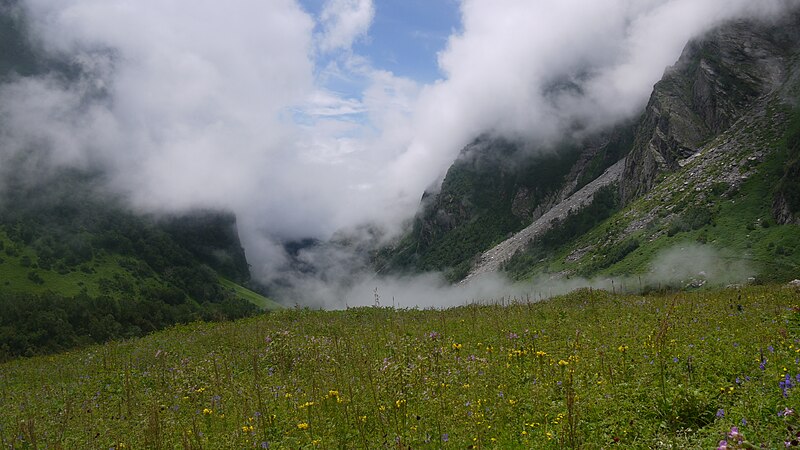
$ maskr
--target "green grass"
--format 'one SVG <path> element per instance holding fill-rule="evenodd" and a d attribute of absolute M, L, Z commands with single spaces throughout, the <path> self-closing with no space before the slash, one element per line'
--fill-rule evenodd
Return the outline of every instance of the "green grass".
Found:
<path fill-rule="evenodd" d="M 36 253 L 32 248 L 12 243 L 4 232 L 0 229 L 0 241 L 4 250 L 0 251 L 0 290 L 11 292 L 38 292 L 53 291 L 70 296 L 75 295 L 85 290 L 89 295 L 96 296 L 100 294 L 100 280 L 121 277 L 130 281 L 135 281 L 129 272 L 118 265 L 118 258 L 106 254 L 95 256 L 92 261 L 82 264 L 78 267 L 74 267 L 64 273 L 60 273 L 55 270 L 43 270 L 36 265 L 37 257 Z M 31 279 L 30 273 L 34 273 L 39 277 L 40 283 Z M 11 247 L 16 248 L 11 256 L 6 250 Z M 22 261 L 26 258 L 29 262 L 27 264 Z"/>
<path fill-rule="evenodd" d="M 274 310 L 283 308 L 283 306 L 272 300 L 264 296 L 226 279 L 220 278 L 220 284 L 224 287 L 233 290 L 237 296 L 246 300 L 264 310 Z"/>
<path fill-rule="evenodd" d="M 735 425 L 753 445 L 780 448 L 797 425 L 796 414 L 779 415 L 800 406 L 800 387 L 781 388 L 780 381 L 798 376 L 798 291 L 779 287 L 752 287 L 747 289 L 657 296 L 614 296 L 602 291 L 581 291 L 545 302 L 466 306 L 445 310 L 398 310 L 366 307 L 341 311 L 283 310 L 231 323 L 180 325 L 135 341 L 117 342 L 53 356 L 22 359 L 0 365 L 0 447 L 9 448 L 185 448 L 422 448 L 714 448 Z"/>

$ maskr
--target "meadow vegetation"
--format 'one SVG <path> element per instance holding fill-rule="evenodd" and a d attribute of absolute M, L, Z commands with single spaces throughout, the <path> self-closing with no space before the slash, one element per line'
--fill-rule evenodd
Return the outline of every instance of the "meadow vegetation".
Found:
<path fill-rule="evenodd" d="M 800 374 L 800 341 L 798 315 L 799 293 L 792 288 L 756 286 L 736 289 L 641 296 L 620 296 L 601 291 L 583 290 L 545 302 L 507 299 L 501 304 L 473 304 L 441 311 L 368 307 L 338 311 L 282 310 L 230 323 L 179 325 L 137 340 L 110 343 L 58 355 L 17 360 L 0 365 L 0 445 L 4 448 L 175 448 L 190 449 L 239 448 L 716 448 L 724 439 L 728 448 L 779 447 L 796 443 Z"/>

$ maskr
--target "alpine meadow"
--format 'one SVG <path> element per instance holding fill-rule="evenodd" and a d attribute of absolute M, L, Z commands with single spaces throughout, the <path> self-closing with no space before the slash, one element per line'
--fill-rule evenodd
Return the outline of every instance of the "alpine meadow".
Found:
<path fill-rule="evenodd" d="M 796 0 L 407 0 L 237 0 L 226 3 L 180 0 L 0 0 L 0 448 L 10 449 L 770 449 L 800 447 L 800 3 Z"/>

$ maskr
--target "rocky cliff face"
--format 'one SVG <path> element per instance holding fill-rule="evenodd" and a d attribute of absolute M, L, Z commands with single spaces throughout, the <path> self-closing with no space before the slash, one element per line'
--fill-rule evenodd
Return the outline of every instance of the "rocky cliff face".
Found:
<path fill-rule="evenodd" d="M 661 174 L 677 170 L 679 160 L 695 153 L 706 143 L 729 128 L 759 98 L 782 86 L 787 76 L 793 55 L 800 44 L 800 14 L 796 13 L 785 18 L 778 24 L 753 21 L 746 21 L 727 24 L 688 44 L 678 62 L 667 70 L 662 80 L 657 83 L 638 126 L 633 148 L 626 164 L 621 191 L 623 200 L 628 202 L 651 189 Z"/>

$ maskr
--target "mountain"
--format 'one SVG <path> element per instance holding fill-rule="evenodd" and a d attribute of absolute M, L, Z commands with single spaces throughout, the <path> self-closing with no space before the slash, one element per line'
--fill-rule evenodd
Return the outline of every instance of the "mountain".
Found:
<path fill-rule="evenodd" d="M 7 151 L 0 117 L 0 359 L 66 349 L 111 339 L 138 336 L 181 322 L 232 319 L 252 315 L 264 309 L 279 308 L 277 304 L 244 286 L 250 281 L 250 270 L 238 234 L 235 217 L 230 212 L 201 210 L 167 216 L 133 212 L 123 197 L 109 192 L 102 169 L 90 167 L 72 167 L 49 164 L 52 150 L 46 146 L 32 146 L 22 151 Z M 0 83 L 26 76 L 45 76 L 69 84 L 80 72 L 67 59 L 40 51 L 28 37 L 24 12 L 15 0 L 0 0 Z"/>
<path fill-rule="evenodd" d="M 774 24 L 755 20 L 730 22 L 687 44 L 679 59 L 655 86 L 643 113 L 635 120 L 591 135 L 566 136 L 561 143 L 547 146 L 529 142 L 510 143 L 500 138 L 482 137 L 466 148 L 448 171 L 438 192 L 425 194 L 411 230 L 376 256 L 376 267 L 390 271 L 443 270 L 452 280 L 471 279 L 485 272 L 504 271 L 517 280 L 544 275 L 561 277 L 635 274 L 649 271 L 658 254 L 673 246 L 706 245 L 728 258 L 746 262 L 763 279 L 781 280 L 796 277 L 800 267 L 797 224 L 800 201 L 798 145 L 800 57 L 800 13 L 796 11 Z"/>
<path fill-rule="evenodd" d="M 630 144 L 633 132 L 630 124 L 624 124 L 616 128 L 587 137 L 565 140 L 559 143 L 532 148 L 530 143 L 509 141 L 499 137 L 483 136 L 465 148 L 447 173 L 438 192 L 424 194 L 420 211 L 413 223 L 413 229 L 394 245 L 379 252 L 378 265 L 382 272 L 444 270 L 452 281 L 463 278 L 469 270 L 476 254 L 504 240 L 544 214 L 561 201 L 593 180 L 622 157 Z"/>
<path fill-rule="evenodd" d="M 99 174 L 73 170 L 61 170 L 34 182 L 5 175 L 0 198 L 0 358 L 54 351 L 115 338 L 138 336 L 173 324 L 199 320 L 221 320 L 248 316 L 277 305 L 262 296 L 243 287 L 250 277 L 248 265 L 236 231 L 235 217 L 229 213 L 214 211 L 199 211 L 179 216 L 162 217 L 131 212 L 122 199 L 102 192 L 102 180 Z"/>

